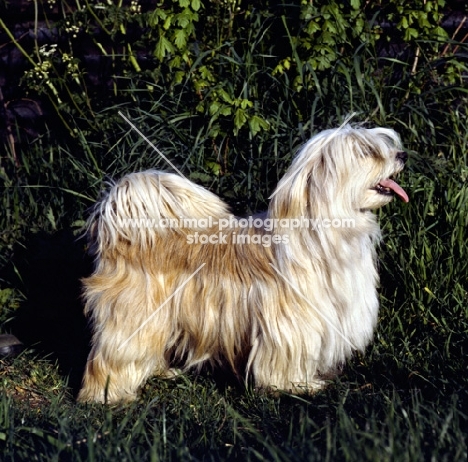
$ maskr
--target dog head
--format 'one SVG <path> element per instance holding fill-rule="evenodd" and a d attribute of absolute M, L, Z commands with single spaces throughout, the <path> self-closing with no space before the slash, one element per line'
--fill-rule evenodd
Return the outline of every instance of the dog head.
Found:
<path fill-rule="evenodd" d="M 337 129 L 323 131 L 314 137 L 303 147 L 294 160 L 290 168 L 279 184 L 272 196 L 272 205 L 275 210 L 275 215 L 290 216 L 295 215 L 333 218 L 354 216 L 358 213 L 379 208 L 387 204 L 396 196 L 406 202 L 410 201 L 407 194 L 394 178 L 403 168 L 408 155 L 402 151 L 401 141 L 397 133 L 391 129 L 381 128 L 368 129 L 356 128 L 346 125 Z"/>
<path fill-rule="evenodd" d="M 369 209 L 377 209 L 387 204 L 396 196 L 405 202 L 409 202 L 409 198 L 407 194 L 404 190 L 394 179 L 403 169 L 408 156 L 402 149 L 400 140 L 398 136 L 393 130 L 378 128 L 367 130 L 361 134 L 358 130 L 358 138 L 357 145 L 363 147 L 363 152 L 358 157 L 358 162 L 367 181 L 363 185 L 364 192 L 359 199 L 360 208 L 364 210 Z M 366 142 L 371 140 L 371 145 Z M 370 140 L 366 140 L 369 136 Z"/>

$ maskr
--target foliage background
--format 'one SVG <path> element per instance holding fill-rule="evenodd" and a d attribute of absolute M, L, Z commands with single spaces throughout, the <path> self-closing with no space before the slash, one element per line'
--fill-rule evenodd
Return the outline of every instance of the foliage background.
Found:
<path fill-rule="evenodd" d="M 466 460 L 466 420 L 467 286 L 468 162 L 466 4 L 441 0 L 384 1 L 300 1 L 296 2 L 221 0 L 58 2 L 1 2 L 0 21 L 3 63 L 14 63 L 2 75 L 0 184 L 2 191 L 0 250 L 0 316 L 3 332 L 11 329 L 10 317 L 33 324 L 32 332 L 51 329 L 60 342 L 50 346 L 62 374 L 35 349 L 16 359 L 0 359 L 4 395 L 0 411 L 0 441 L 6 460 L 60 459 L 191 460 L 241 457 L 248 460 Z M 412 198 L 408 205 L 394 203 L 379 214 L 385 238 L 381 248 L 382 308 L 375 342 L 364 357 L 355 357 L 329 389 L 310 398 L 270 397 L 261 394 L 214 387 L 211 380 L 191 378 L 169 383 L 154 379 L 139 402 L 125 411 L 74 405 L 62 375 L 72 370 L 81 330 L 70 324 L 71 302 L 65 298 L 52 302 L 45 290 L 57 293 L 70 266 L 76 281 L 82 266 L 81 245 L 62 232 L 80 227 L 106 179 L 148 167 L 170 168 L 119 116 L 120 110 L 187 176 L 223 197 L 239 215 L 261 210 L 298 147 L 318 130 L 338 125 L 345 115 L 356 112 L 356 122 L 392 127 L 400 133 L 411 158 L 401 182 Z M 47 238 L 35 240 L 30 233 L 47 232 Z M 17 26 L 25 15 L 33 19 L 21 27 Z M 40 260 L 40 274 L 30 269 Z"/>

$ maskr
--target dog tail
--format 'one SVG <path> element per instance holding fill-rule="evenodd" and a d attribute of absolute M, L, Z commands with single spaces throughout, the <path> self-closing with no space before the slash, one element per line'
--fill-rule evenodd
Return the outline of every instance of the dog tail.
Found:
<path fill-rule="evenodd" d="M 90 239 L 90 251 L 96 255 L 102 253 L 104 249 L 113 250 L 122 245 L 139 245 L 142 251 L 154 245 L 156 239 L 170 233 L 186 234 L 198 230 L 206 230 L 210 223 L 216 224 L 218 219 L 231 217 L 228 207 L 222 200 L 207 190 L 178 175 L 154 170 L 128 174 L 112 185 L 110 189 L 96 205 L 88 221 L 88 235 Z"/>

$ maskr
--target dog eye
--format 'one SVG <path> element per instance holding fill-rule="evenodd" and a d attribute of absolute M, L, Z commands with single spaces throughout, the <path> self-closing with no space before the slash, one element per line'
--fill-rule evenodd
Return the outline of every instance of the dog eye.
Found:
<path fill-rule="evenodd" d="M 396 155 L 396 159 L 402 161 L 404 163 L 408 159 L 408 155 L 407 153 L 403 151 L 398 151 Z"/>

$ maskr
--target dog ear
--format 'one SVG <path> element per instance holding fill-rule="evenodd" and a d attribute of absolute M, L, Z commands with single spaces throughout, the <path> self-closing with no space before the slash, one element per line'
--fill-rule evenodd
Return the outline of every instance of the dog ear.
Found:
<path fill-rule="evenodd" d="M 344 191 L 352 164 L 353 154 L 350 150 L 350 144 L 345 142 L 345 134 L 350 130 L 345 127 L 339 130 L 330 130 L 320 133 L 307 142 L 299 152 L 286 173 L 271 196 L 270 209 L 276 218 L 295 218 L 300 217 L 331 218 L 345 216 L 352 212 L 353 193 Z"/>

